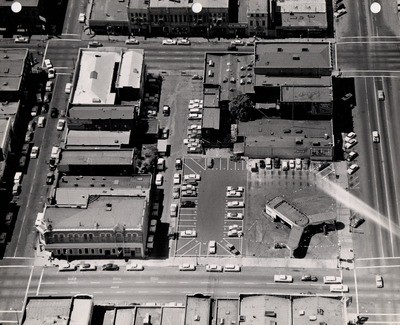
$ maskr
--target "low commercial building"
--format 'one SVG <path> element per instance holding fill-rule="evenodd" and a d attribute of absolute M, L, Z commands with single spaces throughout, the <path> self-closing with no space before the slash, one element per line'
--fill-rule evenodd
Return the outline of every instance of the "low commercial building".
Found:
<path fill-rule="evenodd" d="M 282 118 L 292 119 L 307 118 L 316 116 L 328 118 L 332 117 L 333 103 L 332 76 L 333 67 L 332 48 L 330 41 L 276 40 L 268 42 L 256 42 L 254 70 L 255 78 L 255 91 L 258 107 L 272 109 Z"/>
<path fill-rule="evenodd" d="M 334 154 L 334 142 L 331 120 L 293 120 L 271 119 L 260 119 L 255 121 L 245 122 L 239 122 L 238 127 L 238 138 L 237 143 L 243 143 L 241 155 L 251 158 L 257 158 L 276 157 L 285 159 L 306 158 L 318 161 L 332 161 Z"/>
<path fill-rule="evenodd" d="M 305 38 L 326 36 L 328 32 L 328 25 L 327 4 L 325 0 L 310 0 L 306 1 L 292 0 L 281 0 L 277 1 L 273 1 L 273 9 L 271 12 L 275 26 L 277 37 L 301 37 Z"/>
<path fill-rule="evenodd" d="M 88 19 L 89 25 L 91 30 L 97 34 L 117 35 L 124 34 L 128 34 L 129 28 L 128 16 L 127 11 L 127 4 L 129 1 L 96 0 L 93 0 L 88 3 L 90 13 Z"/>
<path fill-rule="evenodd" d="M 281 197 L 276 197 L 266 202 L 265 214 L 274 221 L 281 221 L 290 227 L 291 231 L 286 245 L 290 250 L 292 254 L 298 247 L 304 231 L 308 226 L 331 223 L 335 223 L 336 217 L 332 213 L 318 214 L 313 219 L 313 216 L 307 216 L 293 205 Z"/>
<path fill-rule="evenodd" d="M 39 234 L 39 241 L 44 250 L 51 252 L 54 257 L 70 259 L 72 257 L 101 257 L 110 258 L 114 257 L 137 258 L 142 258 L 146 256 L 145 244 L 147 237 L 147 232 L 150 204 L 151 175 L 142 175 L 131 177 L 99 177 L 65 176 L 60 179 L 55 193 L 54 204 L 46 205 L 43 212 L 36 222 L 36 228 Z"/>
<path fill-rule="evenodd" d="M 271 32 L 270 31 L 270 11 L 271 1 L 257 0 L 248 1 L 247 8 L 247 14 L 248 32 L 247 30 L 249 36 L 258 36 L 262 37 L 269 36 Z"/>
<path fill-rule="evenodd" d="M 143 91 L 145 71 L 144 51 L 139 49 L 131 50 L 120 48 L 100 48 L 96 49 L 80 49 L 76 66 L 68 112 L 68 128 L 74 130 L 92 130 L 125 131 L 131 130 L 134 124 L 134 119 L 139 113 Z"/>
<path fill-rule="evenodd" d="M 65 141 L 65 149 L 82 148 L 123 148 L 128 146 L 130 142 L 131 135 L 131 131 L 94 131 L 72 130 L 68 130 Z"/>

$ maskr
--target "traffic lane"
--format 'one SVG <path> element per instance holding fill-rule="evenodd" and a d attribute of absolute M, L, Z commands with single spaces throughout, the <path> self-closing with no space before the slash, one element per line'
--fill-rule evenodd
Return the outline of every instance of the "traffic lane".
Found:
<path fill-rule="evenodd" d="M 77 34 L 81 35 L 84 24 L 78 22 L 79 14 L 80 13 L 86 13 L 86 9 L 87 7 L 88 1 L 82 0 L 78 1 L 70 1 L 67 6 L 66 11 L 63 27 L 63 34 Z"/>
<path fill-rule="evenodd" d="M 398 36 L 400 35 L 400 32 L 398 26 L 399 22 L 397 2 L 395 1 L 383 1 L 379 4 L 381 4 L 381 10 L 378 14 L 373 14 L 369 11 L 370 15 L 371 23 L 374 29 L 374 35 L 379 37 Z M 368 7 L 369 5 L 367 2 L 366 4 Z"/>
<path fill-rule="evenodd" d="M 342 70 L 356 71 L 357 70 L 370 70 L 382 72 L 388 71 L 386 72 L 400 71 L 400 52 L 399 43 L 395 43 L 391 41 L 372 42 L 366 41 L 359 41 L 356 43 L 343 41 L 336 44 L 338 67 Z M 369 54 L 360 57 L 360 53 L 364 53 Z"/>

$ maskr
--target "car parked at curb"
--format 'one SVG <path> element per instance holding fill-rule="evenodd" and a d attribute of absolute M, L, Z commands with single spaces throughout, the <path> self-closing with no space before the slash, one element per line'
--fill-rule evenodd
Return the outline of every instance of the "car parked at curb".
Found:
<path fill-rule="evenodd" d="M 129 271 L 143 271 L 144 269 L 143 265 L 135 264 L 129 264 L 126 266 L 126 270 Z"/>
<path fill-rule="evenodd" d="M 105 271 L 117 271 L 119 270 L 119 266 L 113 263 L 107 263 L 102 266 L 102 270 Z"/>
<path fill-rule="evenodd" d="M 89 263 L 84 263 L 79 266 L 79 271 L 95 271 L 97 270 L 97 266 Z"/>
<path fill-rule="evenodd" d="M 179 270 L 182 271 L 194 271 L 196 270 L 196 266 L 193 264 L 184 263 L 179 266 Z"/>

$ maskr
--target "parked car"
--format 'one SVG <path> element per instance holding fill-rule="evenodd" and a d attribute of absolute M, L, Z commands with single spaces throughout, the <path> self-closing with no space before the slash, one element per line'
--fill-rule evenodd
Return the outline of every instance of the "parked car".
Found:
<path fill-rule="evenodd" d="M 126 270 L 129 271 L 143 271 L 144 269 L 143 265 L 135 264 L 129 264 L 126 266 Z"/>
<path fill-rule="evenodd" d="M 88 48 L 93 48 L 102 47 L 103 45 L 101 42 L 97 41 L 90 41 L 88 45 L 90 47 Z"/>
<path fill-rule="evenodd" d="M 173 183 L 175 185 L 179 185 L 181 182 L 181 174 L 177 173 L 174 174 Z"/>
<path fill-rule="evenodd" d="M 265 169 L 266 165 L 264 160 L 262 159 L 259 161 L 259 165 L 261 169 Z"/>
<path fill-rule="evenodd" d="M 129 38 L 131 39 L 127 39 L 125 42 L 126 45 L 138 45 L 139 43 L 139 41 L 134 38 Z"/>
<path fill-rule="evenodd" d="M 29 43 L 30 38 L 27 36 L 25 36 L 17 35 L 15 39 L 14 40 L 15 43 Z"/>
<path fill-rule="evenodd" d="M 196 266 L 193 264 L 183 263 L 185 264 L 180 265 L 179 268 L 180 271 L 194 271 L 196 270 Z"/>
<path fill-rule="evenodd" d="M 213 241 L 209 241 L 208 249 L 208 253 L 211 254 L 215 254 L 216 252 L 216 241 L 212 240 Z"/>
<path fill-rule="evenodd" d="M 72 83 L 66 83 L 65 89 L 65 93 L 67 94 L 70 94 L 72 89 Z"/>
<path fill-rule="evenodd" d="M 9 227 L 12 225 L 14 218 L 14 213 L 11 211 L 7 213 L 5 220 L 5 224 L 8 228 Z"/>
<path fill-rule="evenodd" d="M 78 18 L 78 22 L 80 23 L 84 23 L 86 18 L 85 13 L 80 13 Z"/>
<path fill-rule="evenodd" d="M 7 234 L 6 232 L 2 232 L 0 235 L 0 247 L 3 246 L 5 246 L 7 241 Z"/>
<path fill-rule="evenodd" d="M 347 169 L 347 173 L 350 175 L 351 175 L 356 172 L 359 168 L 359 165 L 355 164 L 353 164 Z"/>
<path fill-rule="evenodd" d="M 35 146 L 34 146 L 31 151 L 30 156 L 31 159 L 36 159 L 38 157 L 39 151 L 39 147 Z"/>
<path fill-rule="evenodd" d="M 53 66 L 50 59 L 45 59 L 44 62 L 45 67 L 49 69 L 49 68 L 53 68 Z"/>
<path fill-rule="evenodd" d="M 239 255 L 240 253 L 235 247 L 233 244 L 229 243 L 228 242 L 225 246 L 229 251 L 235 255 Z"/>
<path fill-rule="evenodd" d="M 175 199 L 179 199 L 180 197 L 180 188 L 179 186 L 175 186 L 174 188 L 173 186 L 173 198 Z"/>
<path fill-rule="evenodd" d="M 354 139 L 356 137 L 356 133 L 355 132 L 351 132 L 347 134 L 345 138 L 344 137 L 345 142 L 348 142 L 350 139 Z"/>
<path fill-rule="evenodd" d="M 231 191 L 244 192 L 245 188 L 242 186 L 235 187 L 233 186 L 227 186 L 227 191 Z"/>
<path fill-rule="evenodd" d="M 105 271 L 117 271 L 119 270 L 119 266 L 115 264 L 111 263 L 107 263 L 109 264 L 105 264 L 102 266 L 102 270 Z"/>
<path fill-rule="evenodd" d="M 220 265 L 210 264 L 206 266 L 206 271 L 209 272 L 221 272 L 223 271 L 223 267 Z"/>
<path fill-rule="evenodd" d="M 32 107 L 31 112 L 31 116 L 34 117 L 38 115 L 40 111 L 39 107 L 36 105 Z"/>
<path fill-rule="evenodd" d="M 242 220 L 243 218 L 243 213 L 236 213 L 228 212 L 227 215 L 227 219 L 235 219 Z"/>
<path fill-rule="evenodd" d="M 53 184 L 54 178 L 54 172 L 49 172 L 48 174 L 47 172 L 46 180 L 46 184 L 49 185 Z"/>
<path fill-rule="evenodd" d="M 197 204 L 193 201 L 182 201 L 181 206 L 181 208 L 194 208 L 196 205 Z"/>
<path fill-rule="evenodd" d="M 235 265 L 227 264 L 229 265 L 225 265 L 224 270 L 224 272 L 239 272 L 241 271 L 241 267 L 239 265 Z"/>
<path fill-rule="evenodd" d="M 190 45 L 191 43 L 189 39 L 185 38 L 181 39 L 180 38 L 177 42 L 178 45 Z"/>
<path fill-rule="evenodd" d="M 162 41 L 162 45 L 176 45 L 177 43 L 177 41 L 173 39 L 166 39 Z"/>
<path fill-rule="evenodd" d="M 245 44 L 245 42 L 244 41 L 239 39 L 234 39 L 236 40 L 232 40 L 230 44 L 233 45 L 240 46 L 244 46 Z"/>
<path fill-rule="evenodd" d="M 288 161 L 283 161 L 282 164 L 282 170 L 284 171 L 288 171 L 289 169 L 289 165 Z"/>
<path fill-rule="evenodd" d="M 346 160 L 349 162 L 353 161 L 358 155 L 358 153 L 354 151 L 352 151 L 347 155 Z"/>
<path fill-rule="evenodd" d="M 14 176 L 14 184 L 20 184 L 22 180 L 23 175 L 22 172 L 16 172 Z"/>
<path fill-rule="evenodd" d="M 89 263 L 84 263 L 79 266 L 79 271 L 95 271 L 97 270 L 97 266 Z"/>
<path fill-rule="evenodd" d="M 65 119 L 59 119 L 57 125 L 57 129 L 58 131 L 62 131 L 64 129 L 66 121 Z"/>
<path fill-rule="evenodd" d="M 161 129 L 161 133 L 160 135 L 161 139 L 168 139 L 169 135 L 169 129 L 165 128 L 163 129 Z"/>
<path fill-rule="evenodd" d="M 163 182 L 163 175 L 159 174 L 158 175 L 157 173 L 155 182 L 156 186 L 162 186 Z"/>
<path fill-rule="evenodd" d="M 54 81 L 48 81 L 46 82 L 45 91 L 50 92 L 53 90 L 54 83 L 52 82 Z"/>
<path fill-rule="evenodd" d="M 25 156 L 21 156 L 23 157 L 20 157 L 18 164 L 21 169 L 24 170 L 26 166 L 27 162 L 27 157 Z"/>
<path fill-rule="evenodd" d="M 56 72 L 54 68 L 50 68 L 49 70 L 48 68 L 48 79 L 52 79 L 56 77 L 55 76 Z"/>
<path fill-rule="evenodd" d="M 59 267 L 59 271 L 61 272 L 70 271 L 75 271 L 77 270 L 77 266 L 72 264 L 68 264 L 64 265 L 60 265 Z"/>
<path fill-rule="evenodd" d="M 26 143 L 22 146 L 21 155 L 26 156 L 29 154 L 30 148 L 30 144 L 28 143 Z"/>
<path fill-rule="evenodd" d="M 376 285 L 377 288 L 383 288 L 384 284 L 383 286 L 383 277 L 381 275 L 377 274 L 375 277 Z"/>
<path fill-rule="evenodd" d="M 353 138 L 354 139 L 351 139 L 347 142 L 346 142 L 344 146 L 345 146 L 346 149 L 349 149 L 356 145 L 358 142 L 357 140 Z"/>
<path fill-rule="evenodd" d="M 359 216 L 353 216 L 350 220 L 350 225 L 352 228 L 356 228 L 358 227 L 365 222 L 365 219 Z"/>
<path fill-rule="evenodd" d="M 31 131 L 27 131 L 25 137 L 25 142 L 27 143 L 32 141 L 33 137 L 33 132 Z"/>
<path fill-rule="evenodd" d="M 314 282 L 318 281 L 318 278 L 315 276 L 307 274 L 308 275 L 304 275 L 301 277 L 301 281 L 310 281 Z"/>
<path fill-rule="evenodd" d="M 334 17 L 337 18 L 338 18 L 347 13 L 346 9 L 342 8 L 343 9 L 340 9 L 334 12 Z"/>
<path fill-rule="evenodd" d="M 45 93 L 43 100 L 44 103 L 49 103 L 51 101 L 51 97 L 52 97 L 51 93 Z"/>
<path fill-rule="evenodd" d="M 295 160 L 289 160 L 289 167 L 290 169 L 294 169 L 295 167 Z"/>
<path fill-rule="evenodd" d="M 184 230 L 186 231 L 181 231 L 180 233 L 180 237 L 195 237 L 197 236 L 197 232 L 194 230 Z"/>
<path fill-rule="evenodd" d="M 230 201 L 226 203 L 226 207 L 229 208 L 243 208 L 244 206 L 244 202 L 242 201 Z"/>
<path fill-rule="evenodd" d="M 175 163 L 175 169 L 177 170 L 181 170 L 182 168 L 182 159 L 180 158 L 176 158 Z"/>
<path fill-rule="evenodd" d="M 58 115 L 58 109 L 55 107 L 54 106 L 51 110 L 51 116 L 52 118 L 56 118 Z"/>

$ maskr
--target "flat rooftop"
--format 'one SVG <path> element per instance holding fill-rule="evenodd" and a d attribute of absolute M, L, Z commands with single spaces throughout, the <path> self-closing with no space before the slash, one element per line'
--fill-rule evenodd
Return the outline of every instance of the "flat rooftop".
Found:
<path fill-rule="evenodd" d="M 220 101 L 227 101 L 232 99 L 241 94 L 245 94 L 254 93 L 254 85 L 255 79 L 253 67 L 254 59 L 254 54 L 250 53 L 242 53 L 238 52 L 234 53 L 206 53 L 206 58 L 204 76 L 204 85 L 220 85 Z"/>
<path fill-rule="evenodd" d="M 132 165 L 133 160 L 134 149 L 125 149 L 93 150 L 81 150 L 69 149 L 62 151 L 59 165 L 122 165 Z"/>
<path fill-rule="evenodd" d="M 277 11 L 284 13 L 295 13 L 300 12 L 313 14 L 311 13 L 317 13 L 326 12 L 326 0 L 300 0 L 302 1 L 296 0 L 280 0 L 277 3 Z"/>
<path fill-rule="evenodd" d="M 210 325 L 210 317 L 211 299 L 208 297 L 203 297 L 187 296 L 186 309 L 185 325 Z"/>
<path fill-rule="evenodd" d="M 74 130 L 68 130 L 66 141 L 66 146 L 100 146 L 119 147 L 122 145 L 128 145 L 130 141 L 131 131 L 96 131 Z"/>
<path fill-rule="evenodd" d="M 292 222 L 292 223 L 301 227 L 304 227 L 308 225 L 309 221 L 308 217 L 294 206 L 281 197 L 275 197 L 267 202 L 267 206 L 275 210 L 283 215 Z"/>
<path fill-rule="evenodd" d="M 130 102 L 130 105 L 96 105 L 72 106 L 68 111 L 68 116 L 73 119 L 79 119 L 108 120 L 112 119 L 121 120 L 133 120 L 135 115 L 135 106 L 139 107 L 139 102 Z"/>
<path fill-rule="evenodd" d="M 194 2 L 190 0 L 173 1 L 169 0 L 150 0 L 150 7 L 153 8 L 191 8 Z M 227 10 L 228 10 L 229 4 L 229 0 L 199 0 L 195 2 L 197 2 L 201 4 L 203 9 L 210 8 L 223 8 Z"/>
<path fill-rule="evenodd" d="M 137 89 L 140 89 L 141 85 L 141 78 L 143 73 L 144 65 L 144 49 L 131 49 L 123 52 L 122 54 L 122 58 L 116 83 L 117 88 L 129 87 Z"/>
<path fill-rule="evenodd" d="M 343 303 L 337 298 L 316 296 L 314 297 L 304 297 L 293 299 L 292 307 L 293 309 L 292 317 L 293 315 L 293 324 L 298 325 L 304 325 L 312 323 L 318 324 L 341 325 L 344 323 L 343 318 Z M 316 321 L 310 321 L 310 316 L 316 316 Z M 323 310 L 323 313 L 318 313 L 318 309 Z"/>
<path fill-rule="evenodd" d="M 224 324 L 236 324 L 239 318 L 239 300 L 237 299 L 217 299 L 217 302 L 216 319 L 220 322 L 224 321 L 223 325 Z"/>
<path fill-rule="evenodd" d="M 208 128 L 212 129 L 219 130 L 220 126 L 220 117 L 221 113 L 219 108 L 206 107 L 203 110 L 202 128 Z"/>
<path fill-rule="evenodd" d="M 268 69 L 279 68 L 297 68 L 328 69 L 332 67 L 331 58 L 331 47 L 329 41 L 312 42 L 314 41 L 296 41 L 287 40 L 283 41 L 255 42 L 255 52 L 257 59 L 255 63 L 255 67 L 264 67 Z"/>
<path fill-rule="evenodd" d="M 133 325 L 142 325 L 146 324 L 147 325 L 149 323 L 145 323 L 144 320 L 149 314 L 150 318 L 151 325 L 161 325 L 161 319 L 162 309 L 159 307 L 144 307 L 141 306 L 136 308 L 135 320 L 134 323 L 130 323 Z"/>
<path fill-rule="evenodd" d="M 185 316 L 185 308 L 183 307 L 163 307 L 163 311 L 162 315 L 161 324 L 164 325 L 168 324 L 175 325 L 182 325 L 184 324 Z"/>
<path fill-rule="evenodd" d="M 115 22 L 125 22 L 127 25 L 128 23 L 127 5 L 126 1 L 120 2 L 122 1 L 110 0 L 94 0 L 89 20 L 95 20 Z"/>
<path fill-rule="evenodd" d="M 98 105 L 111 104 L 115 104 L 116 93 L 112 91 L 113 77 L 121 61 L 121 51 L 113 51 L 106 48 L 100 49 L 81 49 L 79 65 L 77 68 L 78 79 L 74 89 L 73 96 L 71 101 L 73 105 L 84 104 Z"/>
<path fill-rule="evenodd" d="M 220 95 L 220 91 L 219 87 L 217 88 L 213 88 L 204 88 L 203 94 L 204 93 L 203 97 L 204 103 L 204 107 L 219 107 Z"/>
<path fill-rule="evenodd" d="M 311 13 L 305 12 L 296 12 L 292 13 L 288 12 L 283 12 L 285 13 L 281 13 L 281 27 L 284 28 L 297 28 L 295 29 L 302 28 L 307 29 L 307 28 L 311 29 L 312 28 L 325 29 L 328 27 L 328 23 L 327 16 L 326 12 L 315 12 Z"/>
<path fill-rule="evenodd" d="M 12 91 L 19 91 L 21 84 L 22 79 L 24 72 L 25 61 L 27 60 L 28 53 L 28 49 L 4 48 L 0 48 L 0 92 L 5 91 L 9 92 Z M 8 5 L 11 2 L 6 1 Z"/>
<path fill-rule="evenodd" d="M 78 208 L 47 206 L 45 211 L 44 219 L 48 225 L 51 224 L 53 229 L 91 229 L 95 228 L 100 229 L 109 229 L 118 224 L 124 225 L 128 229 L 142 229 L 143 225 L 143 218 L 147 202 L 145 197 L 123 197 L 99 196 L 95 201 L 89 202 L 87 208 Z"/>
<path fill-rule="evenodd" d="M 244 317 L 245 320 L 240 324 L 247 325 L 249 324 L 254 325 L 263 325 L 270 324 L 269 320 L 275 322 L 271 324 L 287 325 L 291 325 L 290 313 L 291 305 L 290 300 L 283 297 L 270 296 L 267 295 L 263 296 L 256 296 L 244 297 L 241 299 L 240 310 L 240 315 Z M 266 312 L 275 313 L 275 317 L 271 317 L 265 316 Z"/>
<path fill-rule="evenodd" d="M 25 325 L 53 324 L 62 325 L 69 325 L 69 316 L 71 311 L 73 299 L 71 298 L 42 298 L 44 299 L 37 298 L 33 298 L 29 297 L 26 304 L 25 309 L 25 319 L 23 323 Z"/>

